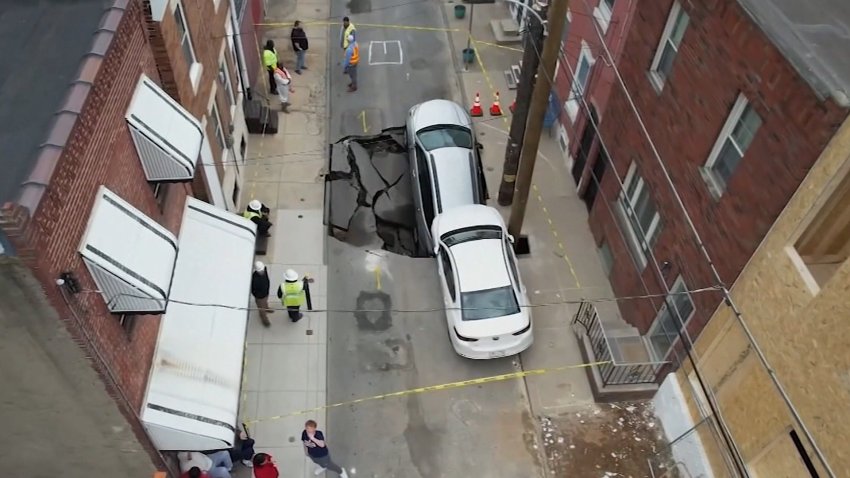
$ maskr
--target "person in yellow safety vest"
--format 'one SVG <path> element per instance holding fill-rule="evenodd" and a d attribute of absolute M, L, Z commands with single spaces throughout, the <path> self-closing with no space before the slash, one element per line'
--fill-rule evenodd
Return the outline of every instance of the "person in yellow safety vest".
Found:
<path fill-rule="evenodd" d="M 351 40 L 349 40 L 349 36 L 354 36 L 356 32 L 356 28 L 352 22 L 351 24 L 349 17 L 343 17 L 343 24 L 341 29 L 340 40 L 342 49 L 347 49 Z"/>
<path fill-rule="evenodd" d="M 303 281 L 299 280 L 299 276 L 297 272 L 291 269 L 285 270 L 284 278 L 285 282 L 281 284 L 277 292 L 277 297 L 281 299 L 282 303 L 287 309 L 290 320 L 294 323 L 301 319 L 304 315 L 300 312 L 300 308 L 306 303 L 306 294 Z"/>
<path fill-rule="evenodd" d="M 349 37 L 349 45 L 346 50 L 344 64 L 344 73 L 350 77 L 350 83 L 348 86 L 348 91 L 353 92 L 357 90 L 357 68 L 359 61 L 359 46 L 353 35 Z"/>
<path fill-rule="evenodd" d="M 257 225 L 258 232 L 259 236 L 270 237 L 269 230 L 272 224 L 268 219 L 270 209 L 264 205 L 258 200 L 255 199 L 250 201 L 246 210 L 243 214 L 243 217 L 253 222 Z"/>
<path fill-rule="evenodd" d="M 268 73 L 269 85 L 271 94 L 276 95 L 278 94 L 277 85 L 274 79 L 274 72 L 278 63 L 278 59 L 273 40 L 267 40 L 263 50 L 263 55 L 262 59 L 264 67 Z"/>

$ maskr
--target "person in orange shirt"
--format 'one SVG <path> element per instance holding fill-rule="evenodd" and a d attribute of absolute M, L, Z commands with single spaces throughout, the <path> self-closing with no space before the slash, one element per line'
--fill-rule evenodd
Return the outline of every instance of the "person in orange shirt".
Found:
<path fill-rule="evenodd" d="M 359 61 L 359 46 L 355 39 L 354 35 L 350 35 L 348 38 L 348 45 L 345 52 L 344 73 L 349 76 L 351 81 L 348 87 L 348 92 L 353 92 L 357 90 L 357 68 Z"/>
<path fill-rule="evenodd" d="M 272 456 L 266 453 L 256 453 L 253 458 L 253 469 L 255 478 L 279 478 L 279 472 L 275 463 L 273 460 Z"/>

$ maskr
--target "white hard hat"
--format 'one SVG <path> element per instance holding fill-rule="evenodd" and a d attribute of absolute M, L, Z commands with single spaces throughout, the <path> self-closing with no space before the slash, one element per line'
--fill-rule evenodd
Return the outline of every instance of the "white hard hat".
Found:
<path fill-rule="evenodd" d="M 354 35 L 350 35 L 349 34 L 348 39 L 349 42 L 353 42 L 355 38 Z"/>
<path fill-rule="evenodd" d="M 289 269 L 285 271 L 284 277 L 285 281 L 289 282 L 293 282 L 298 280 L 299 277 L 297 272 L 293 269 Z"/>
<path fill-rule="evenodd" d="M 250 201 L 248 205 L 250 209 L 259 211 L 262 207 L 262 203 L 258 200 L 255 199 Z"/>
<path fill-rule="evenodd" d="M 266 268 L 265 264 L 261 261 L 257 261 L 254 266 L 255 270 L 255 271 L 260 272 L 266 269 Z"/>

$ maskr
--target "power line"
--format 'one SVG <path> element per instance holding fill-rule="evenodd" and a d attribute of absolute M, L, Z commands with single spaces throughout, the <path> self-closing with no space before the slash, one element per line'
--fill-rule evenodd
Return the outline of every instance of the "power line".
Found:
<path fill-rule="evenodd" d="M 383 312 L 411 314 L 456 311 L 479 311 L 504 310 L 506 307 L 440 307 L 416 309 L 401 309 L 397 308 L 383 309 L 311 309 L 310 312 L 342 313 L 379 313 Z M 531 309 L 567 305 L 578 305 L 584 303 L 606 303 L 648 299 L 665 297 L 663 294 L 649 294 L 637 296 L 610 297 L 582 298 L 522 305 L 517 305 L 521 309 Z M 261 310 L 256 307 L 245 307 L 222 304 L 180 300 L 181 299 L 166 298 L 163 302 L 167 305 L 171 303 L 196 307 L 205 307 L 235 310 L 254 311 Z M 679 295 L 716 292 L 719 288 L 712 286 L 673 293 Z M 148 300 L 157 300 L 149 296 L 122 293 L 114 295 L 110 302 L 123 298 L 128 298 Z M 78 293 L 89 294 L 102 294 L 102 290 L 80 290 Z M 271 307 L 265 310 L 285 311 L 288 309 Z"/>

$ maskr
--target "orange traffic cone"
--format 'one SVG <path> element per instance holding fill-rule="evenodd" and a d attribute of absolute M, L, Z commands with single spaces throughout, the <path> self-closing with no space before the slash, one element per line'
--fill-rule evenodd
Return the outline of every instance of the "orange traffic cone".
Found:
<path fill-rule="evenodd" d="M 483 110 L 480 101 L 480 95 L 477 91 L 474 101 L 473 105 L 470 110 L 470 117 L 479 117 L 483 116 Z"/>
<path fill-rule="evenodd" d="M 516 100 L 515 98 L 509 107 L 509 111 L 512 113 L 514 113 L 516 108 Z"/>
<path fill-rule="evenodd" d="M 501 108 L 500 103 L 500 99 L 498 91 L 496 92 L 495 93 L 495 99 L 489 110 L 492 117 L 493 116 L 500 116 L 503 114 Z"/>

